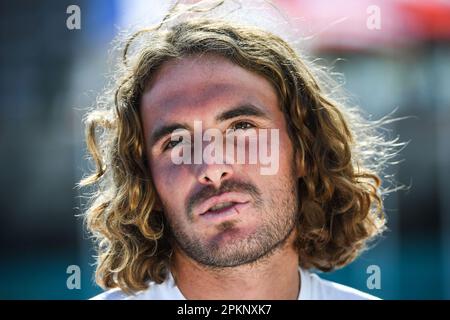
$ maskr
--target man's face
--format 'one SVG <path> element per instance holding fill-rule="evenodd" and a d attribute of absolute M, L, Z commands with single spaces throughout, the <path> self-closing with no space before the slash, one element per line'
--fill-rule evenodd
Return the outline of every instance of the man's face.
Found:
<path fill-rule="evenodd" d="M 177 245 L 187 256 L 204 265 L 212 267 L 236 266 L 252 262 L 272 252 L 284 242 L 294 229 L 298 208 L 297 181 L 300 171 L 294 160 L 293 146 L 288 136 L 286 123 L 274 88 L 265 78 L 242 68 L 223 58 L 210 55 L 204 55 L 172 60 L 164 64 L 143 95 L 141 103 L 141 114 L 144 131 L 148 163 L 161 205 Z M 277 174 L 261 175 L 261 162 L 251 163 L 236 163 L 236 157 L 225 163 L 211 163 L 202 159 L 201 163 L 174 163 L 172 154 L 182 152 L 179 146 L 194 136 L 194 121 L 200 121 L 203 132 L 214 127 L 225 135 L 227 131 L 241 133 L 253 129 L 252 133 L 245 142 L 247 147 L 251 139 L 258 140 L 261 129 L 278 130 L 279 138 L 275 140 L 269 133 L 267 141 L 263 141 L 268 150 L 274 150 L 279 163 Z M 171 134 L 174 129 L 183 127 L 184 133 L 175 140 Z M 201 144 L 202 150 L 210 143 L 202 140 Z M 246 148 L 246 160 L 250 151 Z"/>

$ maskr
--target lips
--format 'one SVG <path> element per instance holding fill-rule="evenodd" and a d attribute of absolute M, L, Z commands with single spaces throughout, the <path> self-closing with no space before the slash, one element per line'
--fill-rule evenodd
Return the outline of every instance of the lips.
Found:
<path fill-rule="evenodd" d="M 197 214 L 202 216 L 212 214 L 219 214 L 224 212 L 231 211 L 229 209 L 238 207 L 242 204 L 248 203 L 251 199 L 250 196 L 242 193 L 234 192 L 228 192 L 222 194 L 218 196 L 212 197 L 207 200 L 200 205 L 196 210 Z"/>

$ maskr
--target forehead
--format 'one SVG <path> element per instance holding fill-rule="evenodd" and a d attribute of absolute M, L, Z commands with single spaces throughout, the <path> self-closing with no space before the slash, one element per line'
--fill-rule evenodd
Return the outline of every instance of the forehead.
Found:
<path fill-rule="evenodd" d="M 163 64 L 142 97 L 141 106 L 145 118 L 158 119 L 168 119 L 186 116 L 204 116 L 209 113 L 215 114 L 224 108 L 241 103 L 252 103 L 270 110 L 274 112 L 278 111 L 278 100 L 275 90 L 268 80 L 257 74 L 244 69 L 224 58 L 211 55 L 193 56 L 169 61 Z"/>

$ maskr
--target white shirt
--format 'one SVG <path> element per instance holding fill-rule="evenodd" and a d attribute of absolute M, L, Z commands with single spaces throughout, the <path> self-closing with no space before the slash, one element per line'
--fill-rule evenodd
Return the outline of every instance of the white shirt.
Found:
<path fill-rule="evenodd" d="M 301 283 L 298 300 L 376 300 L 379 298 L 350 287 L 326 280 L 322 279 L 317 275 L 301 268 L 299 268 Z M 93 300 L 186 300 L 176 285 L 170 271 L 168 278 L 165 282 L 158 284 L 151 282 L 148 289 L 138 292 L 134 295 L 127 295 L 120 288 L 110 289 L 90 299 Z"/>

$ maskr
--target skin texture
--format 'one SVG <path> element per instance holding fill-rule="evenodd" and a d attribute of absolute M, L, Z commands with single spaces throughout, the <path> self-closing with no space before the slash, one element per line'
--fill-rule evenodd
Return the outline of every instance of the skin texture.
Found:
<path fill-rule="evenodd" d="M 301 166 L 295 159 L 293 147 L 288 135 L 286 123 L 274 88 L 265 78 L 240 67 L 222 57 L 205 55 L 186 57 L 164 63 L 143 94 L 141 102 L 141 114 L 149 168 L 158 194 L 158 205 L 164 213 L 173 236 L 174 248 L 172 272 L 181 292 L 187 299 L 296 299 L 299 291 L 298 256 L 293 246 L 298 208 L 297 180 L 302 174 Z M 192 130 L 194 121 L 202 121 L 202 129 L 216 128 L 223 132 L 228 129 L 273 129 L 279 129 L 279 169 L 276 175 L 261 175 L 260 164 L 174 164 L 171 158 L 171 149 L 164 150 L 171 138 L 170 134 L 155 142 L 151 137 L 158 128 L 165 124 L 182 123 Z M 237 214 L 218 219 L 205 219 L 197 210 L 207 199 L 230 191 L 247 200 Z M 217 122 L 216 117 L 222 112 L 247 104 L 255 106 L 263 113 L 264 117 L 244 115 Z M 270 144 L 275 142 L 270 139 L 266 142 L 270 151 Z M 204 149 L 208 142 L 203 142 Z"/>

